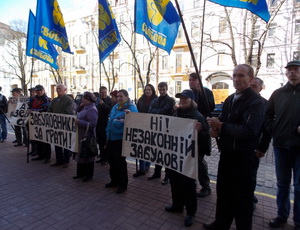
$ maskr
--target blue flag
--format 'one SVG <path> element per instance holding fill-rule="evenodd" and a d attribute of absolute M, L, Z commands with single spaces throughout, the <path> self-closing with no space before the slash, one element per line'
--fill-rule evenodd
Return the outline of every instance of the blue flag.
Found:
<path fill-rule="evenodd" d="M 29 56 L 36 58 L 48 64 L 53 67 L 53 68 L 58 69 L 58 67 L 56 63 L 56 59 L 58 55 L 58 53 L 55 48 L 51 43 L 49 43 L 40 36 L 39 35 L 35 35 L 35 27 L 36 19 L 34 15 L 30 9 L 29 16 L 27 35 L 27 38 L 26 55 Z"/>
<path fill-rule="evenodd" d="M 170 0 L 161 1 L 155 0 L 135 0 L 135 32 L 141 34 L 155 46 L 167 51 L 170 54 L 176 39 L 180 23 L 180 19 L 178 14 Z"/>
<path fill-rule="evenodd" d="M 239 8 L 243 8 L 248 10 L 255 14 L 265 21 L 268 22 L 270 18 L 270 14 L 268 10 L 268 6 L 267 5 L 266 0 L 208 0 L 210 1 L 221 5 L 224 6 L 234 7 Z"/>
<path fill-rule="evenodd" d="M 106 0 L 98 0 L 99 6 L 98 10 L 99 14 L 98 18 L 99 34 L 99 50 L 100 62 L 102 63 L 110 53 L 114 50 L 116 46 L 120 43 L 121 39 L 119 31 L 117 27 L 116 21 L 113 13 L 109 4 Z"/>
<path fill-rule="evenodd" d="M 57 0 L 37 0 L 36 21 L 36 34 L 40 35 L 47 41 L 56 45 L 60 46 L 64 52 L 72 53 L 70 50 L 69 44 L 64 21 L 62 13 L 58 4 Z"/>

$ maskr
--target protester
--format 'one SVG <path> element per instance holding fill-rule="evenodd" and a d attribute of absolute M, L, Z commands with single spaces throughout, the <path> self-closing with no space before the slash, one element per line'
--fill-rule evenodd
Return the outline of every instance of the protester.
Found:
<path fill-rule="evenodd" d="M 257 146 L 260 132 L 262 127 L 264 114 L 264 104 L 260 97 L 251 89 L 250 84 L 254 77 L 254 71 L 252 67 L 246 64 L 236 65 L 233 71 L 233 82 L 236 92 L 228 97 L 225 101 L 223 107 L 222 112 L 219 119 L 215 117 L 207 119 L 211 129 L 211 137 L 219 137 L 220 157 L 218 169 L 217 184 L 217 202 L 215 220 L 212 224 L 203 224 L 205 229 L 214 230 L 229 230 L 234 218 L 237 230 L 252 230 L 253 198 L 254 193 L 253 188 L 254 180 L 253 178 L 255 150 Z"/>
<path fill-rule="evenodd" d="M 65 114 L 73 115 L 73 101 L 66 93 L 67 89 L 65 85 L 59 83 L 56 87 L 57 95 L 59 95 L 55 98 L 53 100 L 50 104 L 48 108 L 48 112 L 54 113 Z M 63 165 L 64 168 L 67 168 L 69 166 L 70 152 L 68 149 L 63 149 L 62 147 L 56 146 L 55 147 L 56 157 L 56 161 L 53 165 L 52 163 L 51 166 L 56 166 Z"/>
<path fill-rule="evenodd" d="M 158 85 L 158 89 L 160 96 L 156 98 L 151 102 L 150 107 L 148 113 L 158 114 L 167 115 L 171 116 L 173 113 L 173 109 L 175 104 L 175 100 L 167 94 L 168 88 L 168 86 L 166 82 L 160 82 Z M 161 174 L 162 166 L 158 165 L 155 165 L 155 169 L 153 175 L 147 178 L 151 180 L 162 177 L 161 176 Z M 168 177 L 166 173 L 165 177 L 162 182 L 163 185 L 168 184 Z"/>
<path fill-rule="evenodd" d="M 271 140 L 271 136 L 269 132 L 267 132 L 264 125 L 263 126 L 260 135 L 259 143 L 255 151 L 254 172 L 254 182 L 253 191 L 255 191 L 257 178 L 257 172 L 259 167 L 260 159 L 265 156 L 265 154 L 268 149 Z M 264 83 L 263 80 L 255 76 L 250 85 L 253 91 L 259 95 L 260 95 L 260 93 L 263 88 Z M 254 210 L 258 201 L 257 197 L 254 194 L 253 201 L 253 208 Z M 265 98 L 261 97 L 261 99 L 263 102 L 266 108 L 268 102 Z"/>
<path fill-rule="evenodd" d="M 214 110 L 215 106 L 214 97 L 212 92 L 208 88 L 204 88 L 205 98 L 200 85 L 197 74 L 192 72 L 189 76 L 189 86 L 192 91 L 193 91 L 198 110 L 206 119 L 210 114 L 210 112 Z M 208 168 L 206 160 L 204 158 L 205 155 L 199 155 L 198 162 L 198 175 L 199 183 L 202 187 L 197 196 L 202 198 L 207 196 L 211 194 L 210 181 L 210 179 L 208 175 Z M 206 152 L 206 155 L 210 156 L 210 152 Z M 205 96 L 207 100 L 207 102 L 206 103 Z"/>
<path fill-rule="evenodd" d="M 95 162 L 100 163 L 103 165 L 107 164 L 107 151 L 104 147 L 106 143 L 106 129 L 108 118 L 110 112 L 112 107 L 112 103 L 110 98 L 107 94 L 107 89 L 104 85 L 100 87 L 100 92 L 97 105 L 98 113 L 98 120 L 96 128 L 97 141 L 99 146 L 100 154 L 100 160 L 99 160 Z"/>
<path fill-rule="evenodd" d="M 195 180 L 170 169 L 166 169 L 168 175 L 170 179 L 171 190 L 172 198 L 172 205 L 164 207 L 167 212 L 183 212 L 184 205 L 186 207 L 186 216 L 184 221 L 184 225 L 189 228 L 193 223 L 197 209 L 197 203 L 196 182 Z M 210 137 L 209 132 L 209 128 L 207 122 L 197 109 L 197 105 L 194 100 L 194 93 L 190 90 L 185 90 L 181 93 L 177 93 L 175 98 L 180 98 L 179 107 L 176 111 L 174 116 L 189 119 L 197 120 L 195 128 L 198 132 L 198 142 L 199 156 L 211 151 Z"/>
<path fill-rule="evenodd" d="M 122 157 L 122 143 L 125 115 L 128 112 L 138 112 L 136 107 L 130 100 L 128 93 L 125 89 L 118 90 L 117 98 L 118 102 L 112 109 L 109 116 L 108 124 L 106 129 L 107 139 L 108 156 L 108 160 L 110 167 L 109 171 L 111 180 L 110 182 L 106 184 L 106 188 L 114 187 L 118 187 L 116 191 L 117 194 L 124 193 L 127 189 L 128 181 L 128 177 L 126 157 Z"/>
<path fill-rule="evenodd" d="M 277 194 L 277 217 L 269 221 L 269 226 L 273 228 L 281 227 L 285 223 L 286 223 L 290 213 L 290 189 L 292 176 L 293 176 L 294 190 L 294 215 L 293 219 L 294 223 L 294 230 L 300 230 L 300 121 L 299 117 L 300 111 L 300 61 L 292 61 L 287 63 L 285 75 L 289 81 L 281 88 L 274 91 L 268 102 L 266 113 L 266 127 L 269 132 L 272 133 L 274 150 L 276 175 L 277 179 L 277 185 L 278 189 Z"/>
<path fill-rule="evenodd" d="M 117 105 L 117 94 L 118 92 L 119 91 L 115 90 L 110 93 L 112 105 L 113 107 L 116 103 Z"/>
<path fill-rule="evenodd" d="M 1 128 L 0 133 L 0 142 L 2 143 L 6 140 L 7 136 L 7 132 L 6 119 L 7 119 L 5 114 L 7 111 L 8 106 L 7 102 L 7 98 L 3 95 L 0 93 L 0 128 Z M 2 87 L 0 87 L 0 92 L 1 92 L 2 91 Z"/>
<path fill-rule="evenodd" d="M 78 126 L 78 133 L 79 147 L 78 145 L 79 153 L 75 153 L 75 158 L 77 165 L 76 176 L 73 177 L 73 179 L 83 178 L 83 182 L 88 182 L 93 178 L 94 172 L 94 163 L 95 157 L 84 158 L 80 157 L 80 151 L 81 147 L 79 141 L 85 138 L 86 131 L 88 125 L 88 131 L 86 137 L 91 138 L 95 134 L 94 130 L 96 126 L 97 122 L 98 112 L 95 105 L 95 98 L 94 94 L 86 91 L 83 95 L 83 98 L 81 106 L 82 107 L 81 111 L 77 114 L 77 118 L 75 122 Z"/>
<path fill-rule="evenodd" d="M 50 99 L 46 95 L 44 87 L 41 85 L 36 85 L 34 89 L 34 90 L 36 94 L 32 99 L 32 100 L 29 104 L 29 108 L 28 106 L 29 111 L 42 112 L 46 112 L 50 103 Z M 29 154 L 35 156 L 33 155 L 38 155 L 38 157 L 32 159 L 32 161 L 43 160 L 44 160 L 44 164 L 46 164 L 50 162 L 51 154 L 51 146 L 50 144 L 39 141 L 31 141 L 32 145 L 32 150 Z"/>
<path fill-rule="evenodd" d="M 138 99 L 137 104 L 137 108 L 140 113 L 147 113 L 149 110 L 150 105 L 153 100 L 157 97 L 154 86 L 150 84 L 147 84 L 145 87 L 143 95 Z M 133 177 L 137 177 L 145 175 L 149 170 L 151 164 L 152 163 L 141 160 L 139 160 L 139 169 L 135 174 L 134 172 Z"/>
<path fill-rule="evenodd" d="M 27 126 L 22 126 L 14 125 L 14 128 L 16 140 L 14 143 L 17 143 L 13 146 L 16 147 L 18 147 L 23 145 L 24 144 L 27 148 L 28 144 L 28 131 L 26 127 Z M 11 92 L 13 97 L 11 99 L 10 97 L 9 103 L 13 103 L 18 102 L 20 101 L 20 97 L 22 97 L 22 89 L 18 88 L 13 88 Z"/>

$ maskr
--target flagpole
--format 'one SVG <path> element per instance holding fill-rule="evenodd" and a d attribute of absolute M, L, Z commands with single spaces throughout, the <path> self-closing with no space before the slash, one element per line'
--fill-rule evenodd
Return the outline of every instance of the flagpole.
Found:
<path fill-rule="evenodd" d="M 204 0 L 203 6 L 202 21 L 201 36 L 200 51 L 199 69 L 199 73 L 201 73 L 202 69 L 202 59 L 203 43 L 204 29 L 204 25 L 205 19 L 204 21 L 205 16 L 206 2 L 206 0 Z"/>
<path fill-rule="evenodd" d="M 201 94 L 203 95 L 204 99 L 206 105 L 205 105 L 208 109 L 209 117 L 211 117 L 211 112 L 209 106 L 209 105 L 206 94 L 204 90 L 204 88 L 201 80 L 200 75 L 196 61 L 192 48 L 188 33 L 185 24 L 180 7 L 178 3 L 178 0 L 175 0 L 176 5 L 184 31 L 187 42 L 190 52 L 192 59 L 196 74 L 197 75 L 200 86 Z"/>

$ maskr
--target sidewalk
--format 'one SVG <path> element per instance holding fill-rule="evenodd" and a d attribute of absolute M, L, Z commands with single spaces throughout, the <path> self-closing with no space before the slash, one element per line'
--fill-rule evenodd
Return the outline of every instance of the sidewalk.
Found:
<path fill-rule="evenodd" d="M 20 229 L 24 230 L 35 229 L 41 230 L 64 229 L 81 230 L 108 229 L 127 230 L 142 229 L 166 229 L 170 230 L 183 229 L 203 229 L 202 224 L 211 222 L 214 218 L 216 198 L 215 185 L 215 179 L 218 155 L 216 149 L 211 157 L 207 158 L 212 181 L 212 195 L 205 198 L 198 198 L 198 209 L 194 225 L 189 228 L 183 226 L 184 214 L 172 214 L 164 211 L 164 207 L 171 202 L 169 185 L 161 185 L 159 180 L 149 181 L 145 177 L 133 178 L 132 175 L 135 170 L 135 163 L 131 161 L 128 162 L 129 183 L 127 192 L 123 194 L 116 194 L 114 189 L 104 188 L 105 183 L 109 182 L 108 166 L 95 165 L 95 175 L 93 181 L 85 183 L 79 180 L 73 180 L 77 164 L 73 160 L 68 168 L 52 167 L 40 161 L 26 163 L 26 147 L 14 147 L 12 143 L 13 136 L 9 135 L 8 141 L 0 144 L 0 229 Z M 259 230 L 269 229 L 268 224 L 269 219 L 276 216 L 276 201 L 272 196 L 257 194 L 259 202 L 254 213 L 253 228 Z M 270 174 L 271 170 L 269 154 L 265 162 L 261 161 L 262 171 L 260 170 L 258 191 L 274 195 L 274 190 L 273 186 L 275 182 L 274 174 Z M 282 229 L 288 230 L 292 229 L 292 214 L 287 223 Z M 54 162 L 54 155 L 52 151 L 52 162 Z M 270 187 L 265 186 L 270 183 Z M 153 172 L 152 168 L 149 174 Z"/>

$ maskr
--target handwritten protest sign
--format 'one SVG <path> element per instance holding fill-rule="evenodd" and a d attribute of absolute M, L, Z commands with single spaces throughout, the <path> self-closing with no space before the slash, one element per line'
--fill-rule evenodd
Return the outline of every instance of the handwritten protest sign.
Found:
<path fill-rule="evenodd" d="M 176 171 L 189 177 L 196 179 L 198 178 L 198 155 L 197 132 L 194 130 L 195 120 L 160 115 L 139 113 L 128 113 L 125 118 L 125 124 L 123 138 L 122 155 L 125 156 L 136 158 L 157 164 Z"/>
<path fill-rule="evenodd" d="M 12 125 L 21 126 L 25 126 L 25 122 L 28 116 L 27 112 L 28 106 L 28 99 L 26 96 L 22 96 L 18 98 L 9 98 L 8 111 L 8 117 Z"/>
<path fill-rule="evenodd" d="M 77 127 L 75 123 L 76 116 L 72 115 L 59 114 L 55 113 L 37 112 L 32 112 L 29 121 L 29 126 L 30 140 L 35 140 L 44 142 L 65 148 L 70 150 L 77 153 Z"/>

